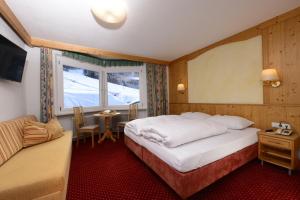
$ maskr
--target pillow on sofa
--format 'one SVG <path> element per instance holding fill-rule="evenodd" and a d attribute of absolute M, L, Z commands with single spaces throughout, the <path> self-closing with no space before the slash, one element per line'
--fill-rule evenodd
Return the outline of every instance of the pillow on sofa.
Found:
<path fill-rule="evenodd" d="M 33 125 L 25 123 L 24 125 L 23 132 L 23 147 L 27 147 L 42 143 L 47 142 L 45 141 L 50 141 L 51 137 L 51 135 L 50 135 L 45 127 L 41 127 L 36 125 Z"/>
<path fill-rule="evenodd" d="M 32 121 L 30 120 L 25 122 L 27 126 L 28 125 L 32 125 L 41 127 L 45 127 L 46 125 L 47 124 L 40 122 L 36 121 Z"/>
<path fill-rule="evenodd" d="M 63 136 L 63 131 L 64 131 L 57 119 L 51 119 L 47 124 L 41 123 L 39 122 L 29 121 L 24 124 L 23 133 L 23 147 L 27 147 L 42 143 L 59 138 L 59 137 Z"/>
<path fill-rule="evenodd" d="M 59 122 L 55 117 L 54 119 L 52 119 L 47 123 L 45 128 L 49 131 L 47 132 L 53 137 L 50 139 L 55 139 L 61 137 L 63 134 L 64 129 L 63 128 Z"/>
<path fill-rule="evenodd" d="M 23 148 L 23 132 L 22 130 L 25 122 L 31 120 L 33 121 L 36 120 L 35 116 L 26 116 L 17 118 L 12 120 L 0 122 L 0 166 L 5 162 L 8 160 L 15 154 Z"/>

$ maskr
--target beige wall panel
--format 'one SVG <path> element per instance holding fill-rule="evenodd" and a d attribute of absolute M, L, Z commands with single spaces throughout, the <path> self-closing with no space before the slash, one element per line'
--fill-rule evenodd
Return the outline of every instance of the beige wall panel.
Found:
<path fill-rule="evenodd" d="M 262 40 L 261 35 L 253 38 L 243 41 L 226 44 L 215 48 L 208 51 L 194 59 L 188 62 L 188 95 L 190 103 L 234 103 L 257 104 L 263 104 L 263 87 L 260 78 L 260 74 L 263 67 L 262 64 Z"/>

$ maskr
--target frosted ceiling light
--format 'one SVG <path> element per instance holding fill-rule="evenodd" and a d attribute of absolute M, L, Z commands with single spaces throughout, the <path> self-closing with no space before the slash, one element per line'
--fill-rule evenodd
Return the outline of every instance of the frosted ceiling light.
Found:
<path fill-rule="evenodd" d="M 123 1 L 125 0 L 97 0 L 92 7 L 92 9 L 91 9 L 93 14 L 97 19 L 106 23 L 113 24 L 118 24 L 124 22 L 126 18 L 127 14 L 127 7 L 125 2 Z"/>

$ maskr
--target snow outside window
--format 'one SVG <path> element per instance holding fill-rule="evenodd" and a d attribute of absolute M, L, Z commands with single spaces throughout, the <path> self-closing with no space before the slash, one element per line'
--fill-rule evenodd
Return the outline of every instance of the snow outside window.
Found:
<path fill-rule="evenodd" d="M 139 89 L 140 91 L 139 78 L 139 72 L 109 72 L 111 73 L 107 73 L 107 98 L 108 106 L 113 106 L 128 105 L 132 103 L 140 101 L 140 94 Z"/>
<path fill-rule="evenodd" d="M 92 71 L 90 70 L 63 65 L 63 69 L 64 101 L 64 108 L 72 108 L 76 106 L 91 107 L 95 107 L 100 105 L 99 96 L 100 92 L 99 87 L 99 72 Z"/>
<path fill-rule="evenodd" d="M 129 67 L 104 67 L 93 65 L 88 63 L 80 62 L 76 60 L 58 55 L 56 55 L 56 64 L 54 82 L 55 80 L 55 107 L 56 114 L 71 114 L 73 106 L 83 106 L 86 111 L 97 111 L 105 109 L 128 110 L 128 105 L 134 102 L 139 102 L 139 108 L 145 109 L 147 104 L 146 93 L 146 81 L 145 66 Z"/>

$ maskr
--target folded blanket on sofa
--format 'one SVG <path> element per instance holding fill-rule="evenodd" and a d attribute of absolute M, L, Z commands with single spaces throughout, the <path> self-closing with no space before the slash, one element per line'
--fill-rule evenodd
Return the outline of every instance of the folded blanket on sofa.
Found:
<path fill-rule="evenodd" d="M 222 134 L 227 132 L 227 128 L 226 127 L 218 123 L 208 120 L 186 120 L 183 119 L 174 121 L 170 120 L 168 121 L 164 120 L 159 121 L 154 124 L 148 125 L 141 129 L 139 133 L 143 135 L 143 137 L 153 142 L 161 143 L 168 147 L 175 147 L 183 144 L 213 136 Z"/>

